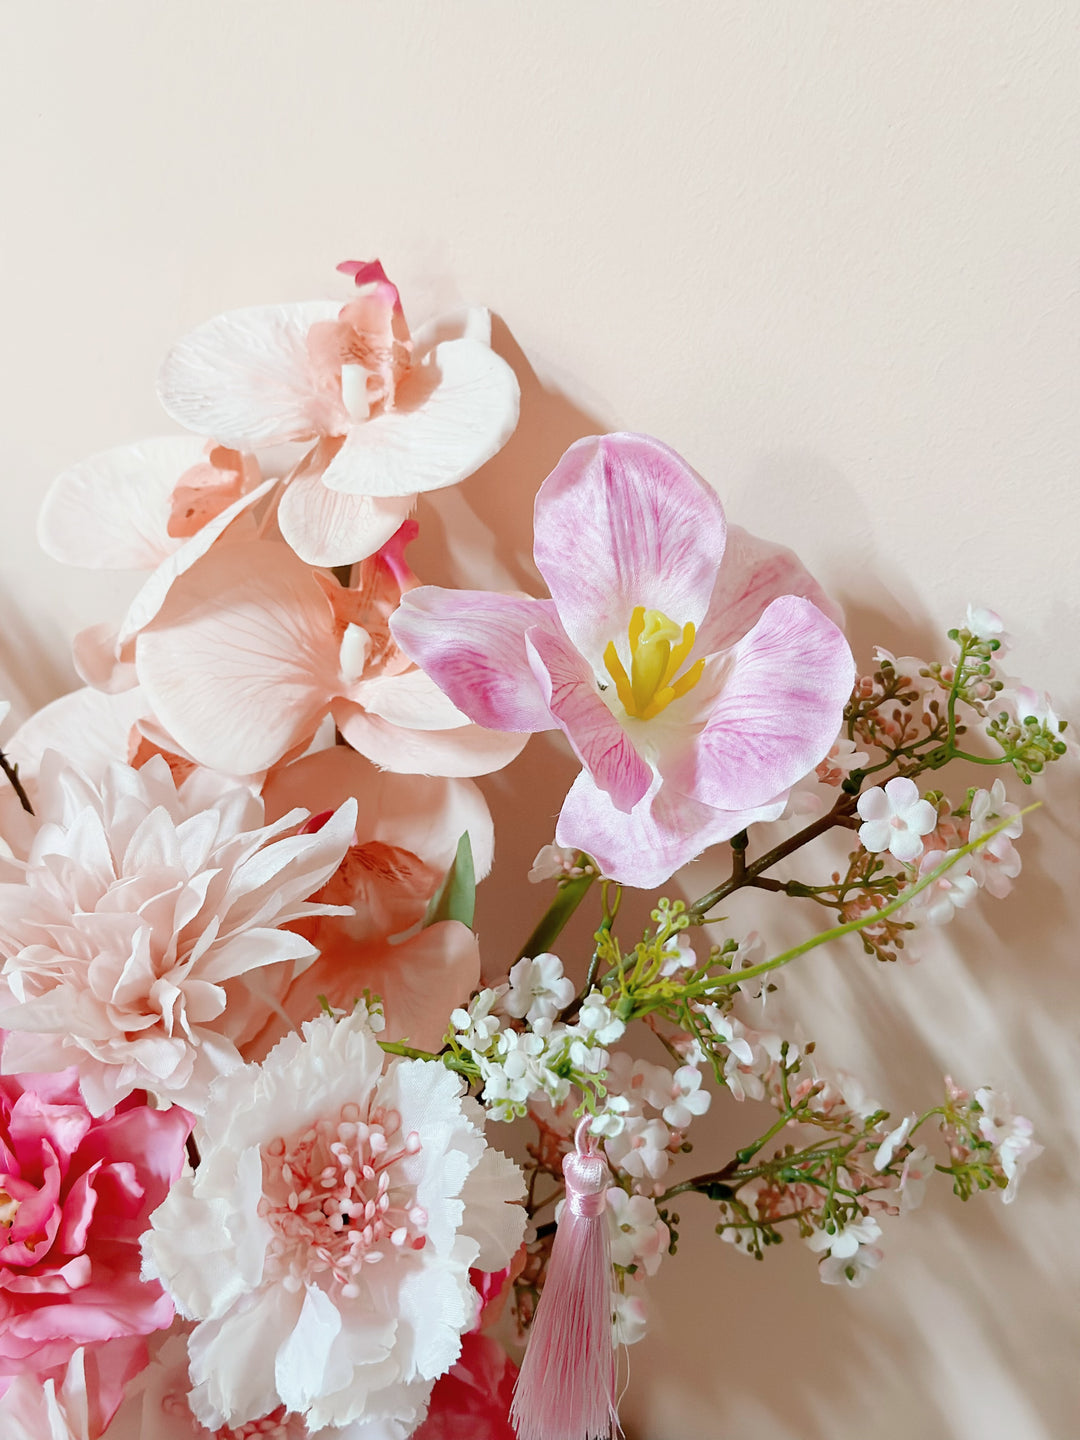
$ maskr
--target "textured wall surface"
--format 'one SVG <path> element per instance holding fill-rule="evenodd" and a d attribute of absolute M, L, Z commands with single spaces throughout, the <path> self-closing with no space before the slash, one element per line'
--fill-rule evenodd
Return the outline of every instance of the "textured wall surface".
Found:
<path fill-rule="evenodd" d="M 1080 183 L 1080 16 L 1070 0 L 819 0 L 374 3 L 358 0 L 7 3 L 0 6 L 0 686 L 24 713 L 74 685 L 66 650 L 75 629 L 119 610 L 130 582 L 63 570 L 35 551 L 35 509 L 52 474 L 97 449 L 162 430 L 152 380 L 166 345 L 191 324 L 228 307 L 334 293 L 338 259 L 381 255 L 416 320 L 463 299 L 487 303 L 503 318 L 500 345 L 523 377 L 523 425 L 501 458 L 430 511 L 421 551 L 432 579 L 460 573 L 469 553 L 494 581 L 526 582 L 531 495 L 568 441 L 599 429 L 627 427 L 661 435 L 716 485 L 733 519 L 793 546 L 848 608 L 854 641 L 920 652 L 977 597 L 1001 611 L 1018 640 L 1011 667 L 1079 718 Z M 1080 1261 L 1076 902 L 1077 769 L 1029 826 L 1020 892 L 1004 905 L 987 898 L 926 947 L 921 965 L 878 967 L 855 952 L 808 958 L 780 998 L 833 1065 L 860 1073 L 889 1108 L 910 1110 L 950 1067 L 960 1083 L 1001 1085 L 1035 1121 L 1047 1149 L 1014 1207 L 938 1194 L 916 1216 L 886 1225 L 887 1263 L 867 1289 L 842 1293 L 818 1284 L 811 1255 L 796 1241 L 758 1266 L 712 1239 L 705 1201 L 684 1205 L 682 1250 L 654 1282 L 654 1331 L 632 1354 L 627 1431 L 646 1440 L 901 1440 L 1065 1440 L 1075 1434 Z M 484 900 L 483 937 L 491 971 L 519 941 L 522 863 L 545 838 L 569 766 L 538 745 L 523 769 L 489 787 L 505 825 L 499 868 Z M 727 1104 L 709 1121 L 716 1143 L 740 1144 L 758 1118 Z M 544 774 L 547 792 L 525 801 L 523 778 Z M 442 524 L 463 538 L 445 555 Z"/>

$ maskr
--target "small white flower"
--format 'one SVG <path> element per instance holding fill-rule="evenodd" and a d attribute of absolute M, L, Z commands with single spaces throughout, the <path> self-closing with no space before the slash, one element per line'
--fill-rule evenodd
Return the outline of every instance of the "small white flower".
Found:
<path fill-rule="evenodd" d="M 936 1168 L 933 1159 L 926 1147 L 920 1145 L 913 1149 L 904 1161 L 898 1189 L 901 1211 L 909 1211 L 917 1208 L 922 1204 L 927 1183 Z"/>
<path fill-rule="evenodd" d="M 702 1080 L 700 1072 L 694 1067 L 688 1065 L 678 1068 L 671 1077 L 669 1102 L 663 1107 L 662 1114 L 666 1123 L 678 1130 L 685 1130 L 693 1118 L 705 1114 L 710 1107 L 712 1097 L 709 1091 L 701 1088 Z"/>
<path fill-rule="evenodd" d="M 887 1134 L 874 1156 L 874 1168 L 879 1172 L 887 1169 L 897 1151 L 902 1148 L 917 1117 L 913 1113 L 904 1119 L 901 1124 Z"/>
<path fill-rule="evenodd" d="M 965 908 L 978 892 L 978 883 L 969 872 L 971 855 L 958 861 L 911 900 L 902 913 L 917 912 L 926 923 L 937 926 L 947 924 L 959 909 Z M 919 867 L 919 878 L 929 875 L 956 852 L 933 850 L 923 855 Z"/>
<path fill-rule="evenodd" d="M 1011 642 L 1011 637 L 1004 631 L 1004 623 L 998 614 L 987 607 L 974 603 L 969 603 L 966 610 L 964 628 L 982 640 L 996 639 L 999 643 L 998 656 L 1003 655 Z"/>
<path fill-rule="evenodd" d="M 624 1022 L 613 1014 L 599 991 L 593 991 L 585 998 L 577 1019 L 577 1026 L 594 1038 L 600 1045 L 607 1046 L 621 1039 L 625 1032 L 626 1027 Z"/>
<path fill-rule="evenodd" d="M 983 1139 L 992 1144 L 997 1152 L 1001 1169 L 1008 1181 L 1002 1197 L 1005 1204 L 1015 1201 L 1018 1186 L 1026 1168 L 1042 1151 L 1043 1147 L 1034 1141 L 1031 1121 L 1013 1111 L 1008 1097 L 986 1086 L 975 1091 L 974 1099 L 984 1112 L 978 1116 L 978 1127 Z"/>
<path fill-rule="evenodd" d="M 877 1267 L 883 1257 L 882 1252 L 874 1245 L 881 1235 L 880 1227 L 874 1217 L 865 1217 L 831 1233 L 824 1229 L 816 1231 L 804 1241 L 811 1250 L 824 1256 L 819 1266 L 819 1276 L 823 1283 L 832 1284 L 845 1283 L 856 1288 L 864 1283 L 870 1271 Z"/>
<path fill-rule="evenodd" d="M 687 932 L 683 930 L 669 937 L 663 948 L 663 952 L 667 957 L 661 967 L 660 974 L 665 977 L 672 977 L 698 966 L 698 960 Z"/>
<path fill-rule="evenodd" d="M 929 802 L 921 798 L 914 781 L 906 777 L 895 777 L 883 787 L 875 787 L 862 793 L 857 802 L 858 813 L 864 822 L 859 829 L 859 840 L 866 850 L 875 853 L 889 851 L 899 862 L 912 863 L 922 852 L 922 837 L 932 832 L 937 825 L 937 812 Z"/>
<path fill-rule="evenodd" d="M 671 1163 L 672 1157 L 668 1149 L 672 1134 L 660 1118 L 647 1119 L 643 1116 L 628 1116 L 621 1132 L 606 1142 L 606 1149 L 609 1159 L 623 1172 L 639 1180 L 648 1176 L 654 1180 L 662 1178 Z"/>
<path fill-rule="evenodd" d="M 531 1024 L 543 1020 L 554 1020 L 561 1010 L 569 1004 L 575 993 L 573 982 L 564 976 L 561 960 L 553 954 L 545 953 L 533 958 L 521 958 L 512 968 L 509 975 L 509 991 L 502 999 L 502 1009 L 511 1017 L 527 1020 Z"/>
<path fill-rule="evenodd" d="M 603 1109 L 591 1119 L 590 1132 L 598 1137 L 611 1138 L 620 1134 L 625 1127 L 625 1118 L 631 1107 L 630 1102 L 625 1096 L 609 1093 L 605 1099 Z"/>
<path fill-rule="evenodd" d="M 658 1216 L 655 1203 L 651 1198 L 638 1194 L 631 1195 L 616 1186 L 607 1191 L 607 1210 L 611 1240 L 611 1258 L 613 1263 L 623 1267 L 638 1266 L 649 1276 L 655 1274 L 670 1242 L 668 1227 Z"/>
<path fill-rule="evenodd" d="M 531 883 L 541 883 L 548 880 L 574 878 L 589 872 L 587 868 L 578 867 L 575 863 L 578 852 L 572 848 L 550 844 L 541 848 L 534 860 L 532 867 L 528 873 L 528 878 Z"/>
<path fill-rule="evenodd" d="M 500 1029 L 500 1023 L 497 1017 L 491 1013 L 505 993 L 505 987 L 482 989 L 467 1009 L 458 1007 L 451 1012 L 451 1022 L 458 1034 L 458 1043 L 465 1049 L 478 1056 L 487 1054 Z"/>
<path fill-rule="evenodd" d="M 630 1346 L 635 1344 L 645 1337 L 647 1326 L 647 1312 L 644 1300 L 638 1295 L 626 1295 L 619 1293 L 614 1296 L 614 1336 L 616 1345 Z"/>

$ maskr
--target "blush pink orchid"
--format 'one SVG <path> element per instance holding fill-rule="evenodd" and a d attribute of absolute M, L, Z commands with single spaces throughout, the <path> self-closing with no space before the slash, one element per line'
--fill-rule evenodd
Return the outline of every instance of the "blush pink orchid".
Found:
<path fill-rule="evenodd" d="M 151 1216 L 180 1174 L 193 1116 L 179 1107 L 154 1111 L 136 1094 L 95 1117 L 81 1091 L 76 1069 L 54 1074 L 3 1074 L 0 1081 L 0 1394 L 27 1373 L 64 1386 L 67 1368 L 81 1347 L 90 1347 L 92 1356 L 108 1342 L 143 1336 L 171 1324 L 174 1306 L 157 1282 L 140 1280 L 140 1240 Z M 118 1405 L 122 1386 L 108 1380 L 118 1361 L 126 1379 L 139 1365 L 128 1346 L 120 1346 L 102 1367 L 90 1364 Z"/>
<path fill-rule="evenodd" d="M 343 307 L 332 300 L 251 308 L 222 315 L 191 331 L 167 356 L 159 378 L 159 396 L 168 414 L 188 429 L 245 452 L 296 442 L 312 447 L 291 476 L 278 504 L 277 521 L 284 539 L 308 564 L 349 564 L 375 551 L 409 514 L 418 494 L 452 485 L 469 476 L 501 449 L 516 427 L 520 394 L 512 369 L 490 348 L 490 312 L 476 308 L 443 317 L 410 334 L 398 291 L 378 262 L 346 262 L 338 268 L 356 281 L 357 296 Z"/>
<path fill-rule="evenodd" d="M 406 521 L 392 541 L 355 567 L 350 586 L 300 561 L 286 545 L 270 540 L 218 545 L 174 585 L 158 616 L 137 637 L 134 665 L 149 707 L 179 749 L 201 764 L 229 774 L 253 773 L 304 751 L 328 714 L 350 745 L 378 765 L 397 772 L 471 777 L 501 768 L 520 751 L 525 738 L 474 726 L 394 642 L 386 623 L 404 591 L 416 583 L 403 558 L 404 547 L 416 532 L 416 521 Z"/>
<path fill-rule="evenodd" d="M 587 851 L 611 878 L 646 889 L 660 885 L 707 846 L 730 837 L 754 821 L 778 818 L 790 786 L 815 767 L 834 743 L 855 673 L 845 637 L 825 612 L 822 591 L 790 553 L 728 528 L 718 497 L 681 458 L 654 438 L 618 434 L 577 441 L 542 485 L 535 506 L 535 561 L 550 590 L 551 600 L 423 587 L 406 594 L 390 625 L 396 641 L 467 716 L 484 727 L 525 733 L 561 728 L 584 767 L 561 808 L 556 842 Z"/>

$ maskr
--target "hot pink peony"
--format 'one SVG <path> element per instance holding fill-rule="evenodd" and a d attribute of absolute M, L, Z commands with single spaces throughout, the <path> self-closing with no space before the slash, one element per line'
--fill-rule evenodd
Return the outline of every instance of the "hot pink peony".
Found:
<path fill-rule="evenodd" d="M 584 767 L 562 806 L 556 842 L 589 852 L 614 879 L 646 888 L 658 885 L 709 845 L 728 838 L 754 821 L 778 818 L 790 786 L 815 767 L 834 743 L 855 671 L 843 633 L 812 600 L 827 601 L 794 556 L 728 527 L 717 495 L 674 452 L 650 437 L 625 434 L 580 440 L 568 450 L 536 495 L 534 559 L 552 594 L 549 600 L 425 587 L 408 593 L 390 623 L 395 640 L 476 724 L 522 733 L 561 728 Z"/>
<path fill-rule="evenodd" d="M 140 1237 L 182 1170 L 185 1142 L 194 1118 L 179 1106 L 156 1112 L 135 1094 L 95 1118 L 83 1097 L 75 1069 L 56 1074 L 8 1074 L 0 1080 L 0 1389 L 28 1371 L 45 1378 L 67 1366 L 77 1349 L 124 1337 L 141 1336 L 170 1325 L 174 1308 L 159 1284 L 140 1279 Z"/>

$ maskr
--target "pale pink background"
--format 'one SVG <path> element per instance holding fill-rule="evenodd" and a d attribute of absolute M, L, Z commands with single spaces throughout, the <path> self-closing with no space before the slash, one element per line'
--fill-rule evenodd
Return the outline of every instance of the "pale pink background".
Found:
<path fill-rule="evenodd" d="M 460 574 L 466 560 L 494 583 L 527 583 L 530 496 L 566 442 L 599 428 L 632 427 L 663 436 L 711 479 L 740 523 L 794 545 L 849 609 L 855 641 L 921 649 L 975 597 L 999 608 L 1018 637 L 1013 666 L 1080 718 L 1077 454 L 1080 450 L 1078 96 L 1080 17 L 1070 0 L 591 3 L 410 3 L 39 0 L 0 9 L 0 488 L 0 685 L 23 714 L 73 684 L 65 647 L 75 629 L 118 609 L 129 582 L 64 571 L 35 552 L 34 513 L 50 475 L 91 451 L 160 430 L 152 379 L 165 346 L 189 325 L 229 306 L 334 293 L 334 262 L 380 254 L 418 318 L 463 299 L 489 303 L 506 321 L 498 342 L 523 377 L 523 426 L 499 462 L 440 501 L 421 550 L 432 576 Z M 1030 826 L 1021 894 L 1003 907 L 988 899 L 934 944 L 920 967 L 877 967 L 856 952 L 811 958 L 785 984 L 785 1001 L 834 1064 L 856 1071 L 898 1112 L 922 1102 L 946 1066 L 963 1082 L 1002 1085 L 1036 1121 L 1047 1151 L 1012 1210 L 984 1195 L 965 1208 L 945 1193 L 886 1231 L 887 1265 L 869 1288 L 844 1294 L 818 1284 L 811 1255 L 795 1242 L 757 1266 L 711 1238 L 705 1201 L 683 1205 L 684 1248 L 654 1283 L 654 1332 L 634 1353 L 627 1431 L 650 1440 L 901 1440 L 1065 1440 L 1075 1434 L 1080 1259 L 1076 905 L 1077 769 Z M 520 770 L 490 786 L 502 822 L 500 868 L 481 911 L 484 948 L 494 972 L 524 932 L 521 865 L 545 838 L 569 767 L 540 741 Z M 728 1103 L 710 1123 L 717 1144 L 745 1140 L 757 1118 Z M 460 537 L 450 558 L 439 552 L 444 522 Z"/>

